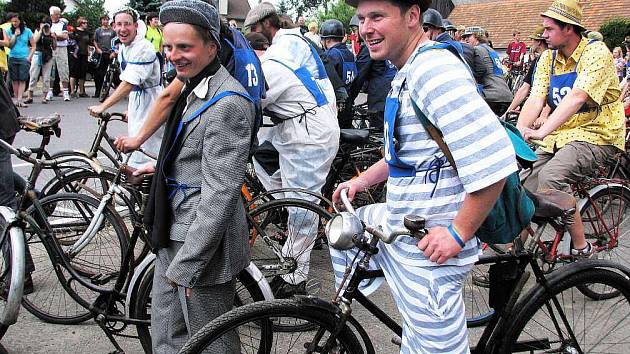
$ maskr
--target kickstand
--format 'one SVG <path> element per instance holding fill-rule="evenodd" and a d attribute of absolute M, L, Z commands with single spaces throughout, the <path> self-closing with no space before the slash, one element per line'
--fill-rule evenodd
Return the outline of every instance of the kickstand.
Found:
<path fill-rule="evenodd" d="M 106 317 L 101 314 L 97 316 L 95 320 L 96 322 L 106 335 L 107 337 L 115 348 L 116 349 L 108 354 L 125 354 L 124 350 L 122 349 L 113 336 L 105 324 L 105 318 Z"/>

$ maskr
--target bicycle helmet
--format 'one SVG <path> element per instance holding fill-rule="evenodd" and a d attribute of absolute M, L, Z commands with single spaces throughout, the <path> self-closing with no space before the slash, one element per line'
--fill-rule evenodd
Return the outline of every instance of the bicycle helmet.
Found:
<path fill-rule="evenodd" d="M 457 31 L 457 27 L 453 24 L 453 22 L 447 19 L 443 19 L 442 24 L 443 28 L 447 31 Z"/>
<path fill-rule="evenodd" d="M 360 23 L 360 22 L 357 15 L 354 15 L 351 19 L 349 25 L 350 26 L 354 26 L 359 27 Z"/>
<path fill-rule="evenodd" d="M 441 15 L 437 10 L 430 8 L 423 13 L 423 25 L 428 25 L 432 26 L 436 28 L 444 28 L 442 23 L 443 19 Z"/>
<path fill-rule="evenodd" d="M 345 31 L 343 23 L 340 21 L 335 19 L 331 19 L 322 23 L 320 30 L 320 36 L 322 39 L 329 38 L 343 38 L 345 35 Z"/>

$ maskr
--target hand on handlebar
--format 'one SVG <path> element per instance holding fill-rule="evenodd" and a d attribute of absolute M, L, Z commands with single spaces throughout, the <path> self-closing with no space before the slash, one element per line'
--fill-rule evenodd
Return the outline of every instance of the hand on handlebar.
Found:
<path fill-rule="evenodd" d="M 430 228 L 428 234 L 421 239 L 417 244 L 417 246 L 424 254 L 430 260 L 439 264 L 442 264 L 459 253 L 462 249 L 460 246 L 450 233 L 446 227 L 439 226 L 439 227 Z"/>
<path fill-rule="evenodd" d="M 348 197 L 349 201 L 353 201 L 354 197 L 355 197 L 356 193 L 364 191 L 369 187 L 366 181 L 359 177 L 339 184 L 334 192 L 332 198 L 333 203 L 337 204 L 341 204 L 340 194 L 343 189 L 348 189 Z"/>
<path fill-rule="evenodd" d="M 142 142 L 136 137 L 122 136 L 118 136 L 114 141 L 114 145 L 118 150 L 123 152 L 126 153 L 130 151 L 136 150 L 141 146 Z"/>
<path fill-rule="evenodd" d="M 91 116 L 99 118 L 98 117 L 105 111 L 105 107 L 101 106 L 103 105 L 98 105 L 96 106 L 92 106 L 88 107 L 88 110 Z"/>

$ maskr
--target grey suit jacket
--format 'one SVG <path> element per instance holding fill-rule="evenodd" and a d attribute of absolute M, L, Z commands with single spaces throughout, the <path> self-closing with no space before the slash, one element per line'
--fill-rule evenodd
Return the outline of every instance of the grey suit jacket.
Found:
<path fill-rule="evenodd" d="M 183 245 L 167 269 L 166 276 L 181 286 L 189 287 L 214 285 L 228 282 L 251 261 L 248 243 L 248 228 L 243 204 L 240 196 L 250 145 L 251 133 L 254 122 L 254 105 L 241 96 L 231 95 L 221 99 L 196 118 L 185 124 L 181 133 L 183 138 L 169 155 L 173 158 L 169 177 L 175 179 L 178 183 L 200 188 L 191 188 L 179 191 L 170 202 L 173 218 L 170 233 L 170 240 L 183 242 Z M 186 122 L 193 112 L 220 92 L 228 90 L 246 93 L 245 89 L 222 66 L 208 82 L 208 91 L 204 100 L 195 97 L 189 104 L 183 118 Z"/>

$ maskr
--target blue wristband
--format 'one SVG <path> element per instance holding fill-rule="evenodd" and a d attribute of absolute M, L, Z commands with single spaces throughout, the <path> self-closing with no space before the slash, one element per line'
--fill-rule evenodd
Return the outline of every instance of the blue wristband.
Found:
<path fill-rule="evenodd" d="M 466 247 L 465 246 L 465 242 L 464 242 L 461 237 L 453 227 L 452 223 L 449 227 L 448 225 L 448 230 L 451 235 L 456 241 L 460 246 L 462 248 Z"/>

